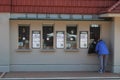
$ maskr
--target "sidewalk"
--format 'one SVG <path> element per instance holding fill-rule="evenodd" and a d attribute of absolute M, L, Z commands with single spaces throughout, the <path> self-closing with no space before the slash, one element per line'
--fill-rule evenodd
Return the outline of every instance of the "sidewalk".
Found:
<path fill-rule="evenodd" d="M 114 80 L 112 79 L 116 80 L 120 80 L 120 74 L 118 74 L 107 72 L 102 74 L 97 72 L 83 72 L 77 71 L 79 72 L 75 71 L 67 71 L 69 72 L 65 71 L 66 72 L 60 71 L 61 72 L 56 71 L 58 72 L 10 72 L 4 73 L 4 74 L 3 76 L 0 72 L 0 75 L 2 75 L 1 79 L 5 79 L 6 80 L 8 79 L 15 80 L 13 79 L 17 80 L 21 79 L 22 80 L 31 80 L 29 79 L 36 80 L 36 79 L 39 80 L 37 79 L 42 80 L 47 80 L 45 79 L 50 80 L 48 79 L 55 80 L 57 79 L 62 80 L 66 80 L 64 79 L 71 80 L 78 80 L 83 79 L 81 80 L 85 79 L 90 80 L 90 79 L 95 80 Z"/>

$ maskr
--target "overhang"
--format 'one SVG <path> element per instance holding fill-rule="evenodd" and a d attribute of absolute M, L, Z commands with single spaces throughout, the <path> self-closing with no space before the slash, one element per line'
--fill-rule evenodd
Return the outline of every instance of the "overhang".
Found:
<path fill-rule="evenodd" d="M 100 17 L 120 17 L 120 13 L 104 13 L 106 14 L 101 14 Z"/>
<path fill-rule="evenodd" d="M 120 17 L 120 0 L 118 1 L 112 6 L 105 11 L 102 12 L 102 14 L 100 14 L 100 17 Z"/>
<path fill-rule="evenodd" d="M 1 4 L 0 2 L 0 12 L 4 12 L 17 13 L 31 13 L 46 14 L 100 14 L 101 11 L 105 11 L 106 10 L 110 7 L 114 5 L 118 0 L 0 0 Z"/>

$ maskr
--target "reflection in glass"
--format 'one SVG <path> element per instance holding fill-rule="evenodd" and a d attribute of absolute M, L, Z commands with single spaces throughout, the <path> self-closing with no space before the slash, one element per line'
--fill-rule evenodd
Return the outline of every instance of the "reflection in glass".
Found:
<path fill-rule="evenodd" d="M 18 28 L 19 32 L 19 36 L 18 34 L 19 38 L 18 41 L 19 39 L 18 44 L 18 48 L 21 49 L 28 49 L 29 47 L 29 26 L 19 26 L 19 30 Z"/>
<path fill-rule="evenodd" d="M 76 49 L 77 47 L 77 38 L 76 40 L 77 34 L 77 27 L 75 26 L 67 26 L 67 31 L 65 32 L 67 32 L 66 36 L 67 36 L 66 44 L 66 48 L 69 49 Z"/>
<path fill-rule="evenodd" d="M 53 26 L 43 26 L 43 48 L 46 49 L 52 49 L 53 47 L 53 40 L 54 36 L 53 31 Z"/>

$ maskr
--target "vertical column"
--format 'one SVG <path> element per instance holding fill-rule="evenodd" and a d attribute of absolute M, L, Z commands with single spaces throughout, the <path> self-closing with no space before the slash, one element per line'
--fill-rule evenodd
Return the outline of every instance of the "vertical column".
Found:
<path fill-rule="evenodd" d="M 114 21 L 113 25 L 114 23 L 113 27 L 114 25 L 113 30 L 114 30 L 113 33 L 113 37 L 114 35 L 113 40 L 114 38 L 113 43 L 114 48 L 113 51 L 113 72 L 116 73 L 120 73 L 120 17 L 116 17 L 115 16 Z"/>
<path fill-rule="evenodd" d="M 10 26 L 9 23 L 10 13 L 0 13 L 0 72 L 8 72 L 9 70 L 9 60 L 10 50 L 9 39 L 10 41 L 9 36 L 10 32 L 9 31 Z"/>

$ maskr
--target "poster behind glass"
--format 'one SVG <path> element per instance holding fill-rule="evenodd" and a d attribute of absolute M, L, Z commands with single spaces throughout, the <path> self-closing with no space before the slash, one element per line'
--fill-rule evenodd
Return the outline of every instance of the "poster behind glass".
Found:
<path fill-rule="evenodd" d="M 80 34 L 80 48 L 87 48 L 88 47 L 87 42 L 88 32 L 86 31 L 81 31 Z"/>
<path fill-rule="evenodd" d="M 64 32 L 62 31 L 57 31 L 56 34 L 56 47 L 59 48 L 64 48 Z"/>
<path fill-rule="evenodd" d="M 32 48 L 40 48 L 40 31 L 32 31 Z"/>

